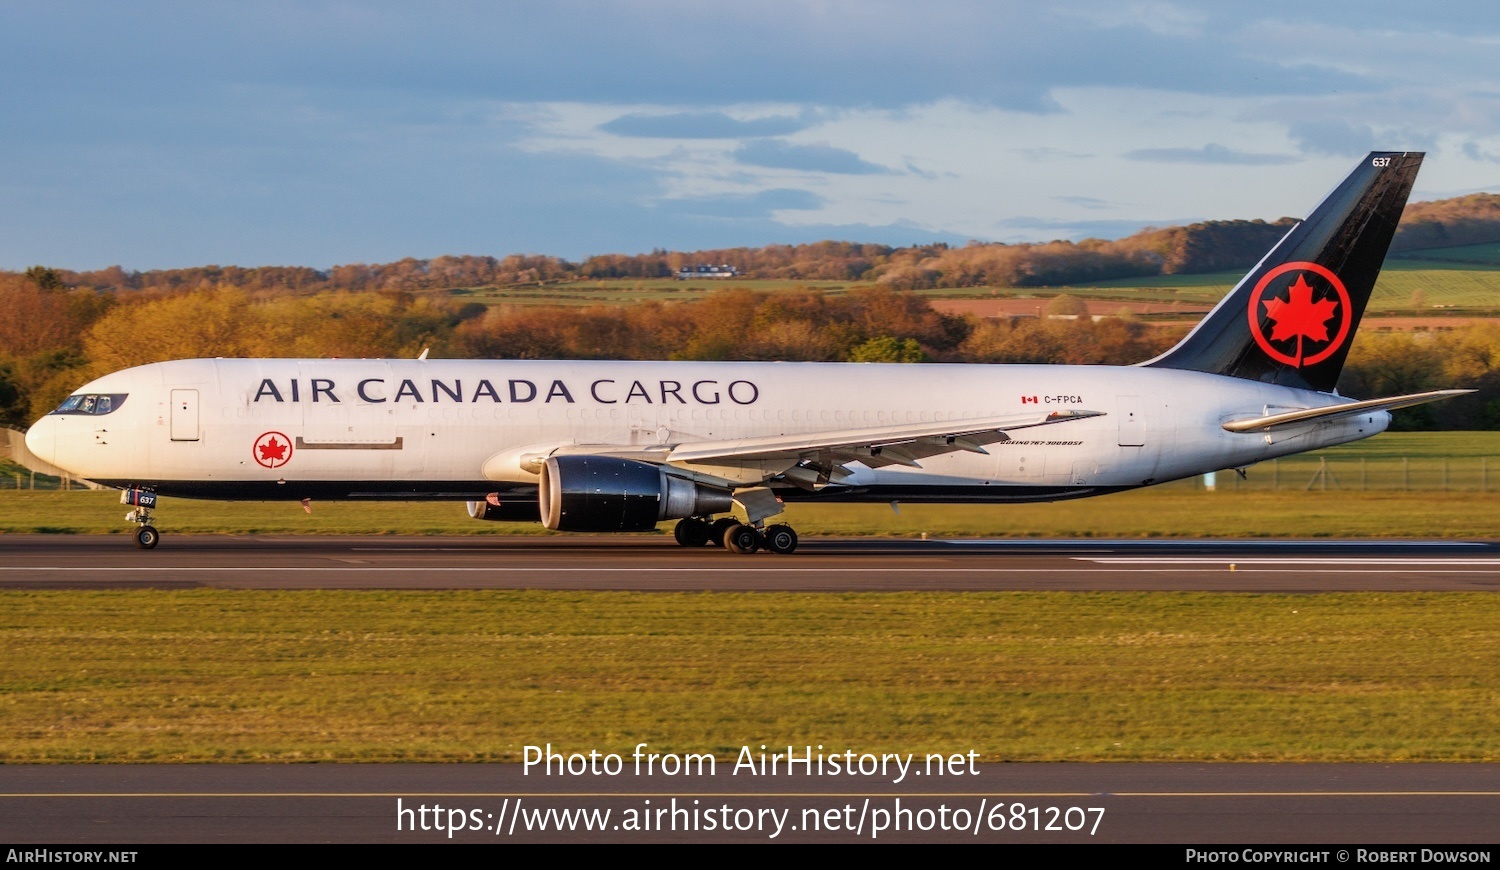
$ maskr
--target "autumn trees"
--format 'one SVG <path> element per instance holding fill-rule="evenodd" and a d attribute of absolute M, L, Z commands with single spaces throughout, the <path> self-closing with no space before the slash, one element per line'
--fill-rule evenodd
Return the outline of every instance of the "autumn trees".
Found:
<path fill-rule="evenodd" d="M 1392 245 L 1394 251 L 1489 243 L 1500 240 L 1500 195 L 1489 193 L 1477 193 L 1466 196 L 1437 201 L 1414 203 L 1407 206 Z"/>
<path fill-rule="evenodd" d="M 977 319 L 941 314 L 919 296 L 874 284 L 836 295 L 803 290 L 763 293 L 729 289 L 698 301 L 576 308 L 461 305 L 445 295 L 402 291 L 253 294 L 232 286 L 168 293 L 109 294 L 49 287 L 20 275 L 0 276 L 0 420 L 24 427 L 90 378 L 125 367 L 162 359 L 214 356 L 411 357 L 430 347 L 433 356 L 524 359 L 581 358 L 1074 364 L 1129 364 L 1148 359 L 1170 346 L 1182 331 L 1151 325 L 1132 317 L 1091 318 L 1077 300 L 1055 299 L 1060 316 Z M 1402 425 L 1459 428 L 1500 428 L 1500 324 L 1480 322 L 1448 331 L 1412 334 L 1360 333 L 1339 386 L 1345 394 L 1370 398 L 1442 387 L 1478 387 L 1481 393 L 1402 417 Z"/>
<path fill-rule="evenodd" d="M 1251 266 L 1290 226 L 1283 221 L 1220 221 L 1144 231 L 1123 239 L 1031 244 L 920 244 L 904 247 L 843 242 L 593 256 L 577 263 L 543 255 L 453 256 L 315 268 L 210 266 L 136 273 L 117 266 L 85 273 L 44 267 L 0 274 L 0 422 L 24 426 L 92 376 L 147 361 L 198 356 L 412 356 L 429 347 L 435 355 L 482 358 L 592 358 L 1126 364 L 1152 357 L 1171 343 L 1177 333 L 1123 316 L 1093 320 L 1081 299 L 1059 297 L 1046 306 L 1049 317 L 966 319 L 940 314 L 908 289 L 1057 286 L 1133 276 L 1226 270 Z M 1348 395 L 1378 396 L 1444 386 L 1479 386 L 1480 395 L 1426 408 L 1417 424 L 1500 427 L 1500 326 L 1483 323 L 1435 333 L 1357 336 L 1341 386 Z M 842 296 L 802 290 L 766 294 L 729 289 L 697 302 L 581 308 L 462 305 L 447 292 L 456 288 L 549 284 L 576 280 L 662 278 L 694 263 L 731 263 L 747 276 L 795 281 L 834 280 L 856 285 Z M 1500 195 L 1476 195 L 1408 206 L 1392 249 L 1500 241 Z"/>
<path fill-rule="evenodd" d="M 216 265 L 132 273 L 117 266 L 95 271 L 42 270 L 39 274 L 61 287 L 115 291 L 172 292 L 232 287 L 251 293 L 313 293 L 329 291 L 407 290 L 414 291 L 497 286 L 542 285 L 600 279 L 660 279 L 672 277 L 680 267 L 703 263 L 729 263 L 747 278 L 799 281 L 824 280 L 882 284 L 899 289 L 993 286 L 1040 287 L 1170 273 L 1249 267 L 1285 232 L 1285 225 L 1250 221 L 1225 221 L 1145 231 L 1121 240 L 1057 241 L 1033 244 L 970 243 L 959 247 L 941 243 L 897 247 L 832 241 L 803 244 L 677 252 L 658 249 L 646 254 L 601 254 L 575 263 L 551 256 L 515 254 L 500 258 L 485 256 L 442 256 L 429 259 L 408 258 L 384 264 L 345 264 L 321 271 L 305 267 L 240 267 Z"/>

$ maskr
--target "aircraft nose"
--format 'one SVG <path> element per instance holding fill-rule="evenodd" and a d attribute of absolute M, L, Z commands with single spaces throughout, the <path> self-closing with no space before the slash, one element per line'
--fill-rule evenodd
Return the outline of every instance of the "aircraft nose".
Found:
<path fill-rule="evenodd" d="M 25 436 L 26 449 L 43 462 L 55 466 L 57 436 L 56 429 L 56 421 L 49 416 L 41 419 L 28 429 Z"/>

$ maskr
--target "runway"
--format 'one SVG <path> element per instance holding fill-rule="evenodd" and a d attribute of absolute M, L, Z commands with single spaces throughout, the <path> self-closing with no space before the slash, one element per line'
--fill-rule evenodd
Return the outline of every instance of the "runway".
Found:
<path fill-rule="evenodd" d="M 549 776 L 514 765 L 136 765 L 6 766 L 0 769 L 0 838 L 19 849 L 28 843 L 212 843 L 807 842 L 1167 843 L 1256 845 L 1334 844 L 1323 863 L 1334 863 L 1340 845 L 1351 853 L 1336 863 L 1361 863 L 1353 849 L 1389 844 L 1471 844 L 1492 854 L 1496 819 L 1500 817 L 1500 764 L 984 764 L 938 776 L 920 776 L 922 755 L 899 783 L 894 774 L 750 776 L 721 760 L 713 774 L 635 776 L 627 748 L 621 775 Z"/>
<path fill-rule="evenodd" d="M 665 591 L 1217 591 L 1262 592 L 1385 591 L 1500 591 L 1500 541 L 1286 540 L 1015 540 L 805 539 L 795 555 L 734 555 L 714 547 L 683 549 L 664 536 L 361 537 L 166 535 L 157 550 L 139 551 L 126 536 L 0 535 L 0 588 L 27 589 L 179 588 L 298 589 L 539 589 Z"/>

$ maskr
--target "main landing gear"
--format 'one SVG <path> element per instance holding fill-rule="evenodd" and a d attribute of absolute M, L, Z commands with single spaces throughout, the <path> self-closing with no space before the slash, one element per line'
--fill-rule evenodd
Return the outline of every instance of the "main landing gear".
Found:
<path fill-rule="evenodd" d="M 759 529 L 752 525 L 743 524 L 733 517 L 726 517 L 710 522 L 705 518 L 694 517 L 680 520 L 674 530 L 674 537 L 679 544 L 686 547 L 704 546 L 711 543 L 738 554 L 750 554 L 762 549 L 779 554 L 791 554 L 797 549 L 798 535 L 789 525 L 778 524 Z"/>
<path fill-rule="evenodd" d="M 155 527 L 152 511 L 156 503 L 156 495 L 154 491 L 136 487 L 131 487 L 122 491 L 120 503 L 136 507 L 125 515 L 125 521 L 139 524 L 133 535 L 137 546 L 142 549 L 154 549 L 160 541 L 160 533 Z"/>

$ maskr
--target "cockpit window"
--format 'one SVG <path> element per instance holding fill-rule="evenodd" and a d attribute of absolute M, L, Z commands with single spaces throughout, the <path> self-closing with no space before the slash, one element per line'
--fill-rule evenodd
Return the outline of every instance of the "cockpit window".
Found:
<path fill-rule="evenodd" d="M 63 401 L 52 413 L 57 414 L 90 415 L 96 416 L 108 414 L 117 409 L 123 404 L 128 394 L 76 394 Z"/>

